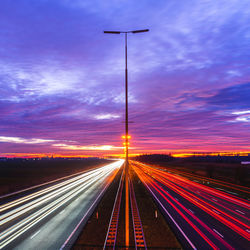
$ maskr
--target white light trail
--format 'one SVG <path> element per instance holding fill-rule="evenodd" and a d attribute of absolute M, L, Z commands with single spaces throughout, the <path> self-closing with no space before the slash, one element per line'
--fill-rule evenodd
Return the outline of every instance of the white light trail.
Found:
<path fill-rule="evenodd" d="M 120 160 L 100 168 L 92 170 L 73 178 L 40 191 L 4 205 L 0 208 L 3 210 L 14 208 L 13 210 L 7 212 L 1 216 L 1 225 L 7 223 L 11 224 L 0 233 L 0 250 L 7 245 L 47 216 L 52 213 L 57 209 L 79 196 L 83 191 L 87 191 L 92 186 L 102 185 L 113 172 L 123 164 L 124 160 Z M 18 222 L 16 224 L 14 220 L 18 218 Z M 26 205 L 22 203 L 27 202 Z M 27 213 L 26 217 L 23 216 Z"/>

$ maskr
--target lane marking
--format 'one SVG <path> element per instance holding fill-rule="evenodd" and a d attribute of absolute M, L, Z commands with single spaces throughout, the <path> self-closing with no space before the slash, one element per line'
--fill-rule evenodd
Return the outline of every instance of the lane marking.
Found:
<path fill-rule="evenodd" d="M 32 239 L 38 234 L 39 234 L 41 230 L 38 230 L 37 232 L 30 237 L 30 239 Z"/>
<path fill-rule="evenodd" d="M 62 210 L 59 214 L 61 214 L 65 212 L 65 210 L 66 209 Z"/>
<path fill-rule="evenodd" d="M 219 214 L 221 213 L 213 209 L 211 210 L 218 214 Z"/>
<path fill-rule="evenodd" d="M 221 234 L 215 229 L 212 230 L 220 236 L 220 237 L 224 238 L 225 237 Z"/>
<path fill-rule="evenodd" d="M 242 214 L 246 214 L 245 213 L 241 211 L 236 209 L 235 211 L 236 211 Z"/>
<path fill-rule="evenodd" d="M 249 233 L 250 233 L 250 230 L 248 229 L 245 230 Z"/>
<path fill-rule="evenodd" d="M 213 198 L 212 199 L 213 201 L 217 202 L 219 201 Z"/>
<path fill-rule="evenodd" d="M 147 184 L 143 181 L 144 184 L 150 192 L 158 202 L 159 204 L 162 208 L 172 221 L 180 232 L 181 232 L 184 237 L 190 245 L 193 248 L 191 249 L 197 250 L 197 249 L 188 237 L 181 228 L 178 224 L 170 214 L 160 201 L 153 192 Z M 62 249 L 63 248 L 59 249 L 62 250 Z"/>
<path fill-rule="evenodd" d="M 190 209 L 188 209 L 190 212 L 194 214 L 194 212 Z"/>
<path fill-rule="evenodd" d="M 230 193 L 234 195 L 238 195 L 238 194 L 224 189 L 218 188 L 215 189 L 223 191 L 229 193 Z"/>
<path fill-rule="evenodd" d="M 238 194 L 230 191 L 226 191 L 227 192 L 235 195 L 239 195 Z"/>

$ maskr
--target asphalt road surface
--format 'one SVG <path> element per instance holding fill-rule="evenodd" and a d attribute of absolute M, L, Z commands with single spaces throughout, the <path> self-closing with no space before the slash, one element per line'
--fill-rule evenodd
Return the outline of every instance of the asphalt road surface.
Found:
<path fill-rule="evenodd" d="M 249 209 L 250 205 L 248 200 L 242 199 L 224 192 L 220 190 L 205 186 L 190 180 L 181 176 L 175 175 L 137 162 L 133 162 L 132 166 L 140 178 L 154 198 L 156 202 L 175 232 L 185 249 L 250 249 L 249 239 L 250 239 Z"/>
<path fill-rule="evenodd" d="M 16 199 L 11 198 L 11 201 L 1 205 L 0 210 L 0 249 L 34 249 L 38 250 L 51 249 L 68 249 L 71 245 L 86 222 L 105 191 L 113 179 L 115 175 L 123 163 L 123 159 L 99 168 L 85 172 L 80 175 L 74 176 L 65 180 L 47 185 L 43 188 L 38 190 L 36 188 L 32 193 L 32 189 L 24 196 L 17 195 Z"/>

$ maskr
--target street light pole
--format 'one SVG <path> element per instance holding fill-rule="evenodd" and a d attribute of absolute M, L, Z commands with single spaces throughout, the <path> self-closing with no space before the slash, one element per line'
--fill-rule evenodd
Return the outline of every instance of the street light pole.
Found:
<path fill-rule="evenodd" d="M 127 33 L 125 33 L 125 139 L 126 150 L 125 169 L 125 246 L 128 247 L 129 245 L 129 193 L 128 174 L 129 163 L 128 160 L 128 78 L 127 59 Z"/>
<path fill-rule="evenodd" d="M 125 152 L 126 150 L 125 157 L 125 246 L 129 248 L 129 192 L 128 173 L 129 169 L 128 152 L 128 146 L 129 142 L 128 141 L 129 137 L 128 132 L 128 78 L 127 57 L 127 34 L 130 33 L 139 33 L 146 32 L 150 31 L 147 29 L 143 29 L 145 30 L 124 31 L 104 31 L 104 33 L 111 34 L 119 34 L 124 33 L 125 35 Z"/>
<path fill-rule="evenodd" d="M 128 77 L 127 60 L 127 33 L 125 33 L 125 136 L 126 154 L 126 158 L 127 170 L 128 168 Z"/>

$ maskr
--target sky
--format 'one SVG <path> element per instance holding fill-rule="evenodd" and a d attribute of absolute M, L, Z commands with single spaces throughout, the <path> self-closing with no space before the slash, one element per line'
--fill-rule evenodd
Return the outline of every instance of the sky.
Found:
<path fill-rule="evenodd" d="M 124 132 L 124 34 L 104 34 L 103 30 L 118 30 L 125 31 L 141 29 L 150 29 L 147 33 L 128 34 L 129 128 L 131 136 L 130 153 L 206 152 L 250 151 L 250 0 L 156 0 L 73 0 L 0 0 L 0 156 L 47 154 L 74 155 L 106 155 L 123 153 L 122 136 Z"/>

